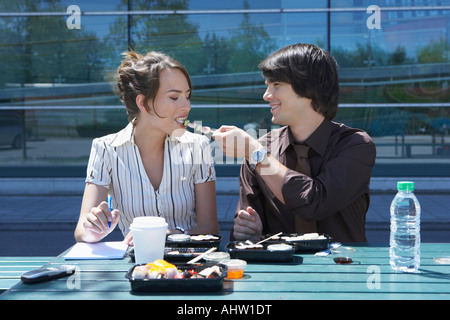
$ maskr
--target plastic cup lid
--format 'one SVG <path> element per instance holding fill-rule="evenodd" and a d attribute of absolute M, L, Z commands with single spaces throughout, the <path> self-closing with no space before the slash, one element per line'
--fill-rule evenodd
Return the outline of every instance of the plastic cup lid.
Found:
<path fill-rule="evenodd" d="M 146 216 L 144 217 L 137 217 L 133 219 L 133 223 L 130 226 L 131 229 L 137 229 L 146 228 L 144 229 L 151 228 L 158 228 L 167 227 L 168 225 L 164 218 L 160 217 Z"/>

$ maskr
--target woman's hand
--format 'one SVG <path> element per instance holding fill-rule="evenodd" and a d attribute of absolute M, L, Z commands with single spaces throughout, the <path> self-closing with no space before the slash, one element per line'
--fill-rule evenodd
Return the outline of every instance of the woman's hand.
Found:
<path fill-rule="evenodd" d="M 133 235 L 132 236 L 132 231 L 130 231 L 124 239 L 123 242 L 129 246 L 134 246 Z"/>
<path fill-rule="evenodd" d="M 118 223 L 120 214 L 119 210 L 115 209 L 111 211 L 110 210 L 106 201 L 102 201 L 97 207 L 93 207 L 87 215 L 85 220 L 83 224 L 85 231 L 89 233 L 93 233 L 101 235 L 105 235 L 112 231 Z"/>
<path fill-rule="evenodd" d="M 104 201 L 107 197 L 109 191 L 105 188 L 88 182 L 85 187 L 79 218 L 75 232 L 75 238 L 77 242 L 96 242 L 100 241 L 114 229 L 119 221 L 120 213 L 117 209 L 110 211 L 109 207 L 106 201 Z M 111 221 L 111 226 L 107 223 Z"/>

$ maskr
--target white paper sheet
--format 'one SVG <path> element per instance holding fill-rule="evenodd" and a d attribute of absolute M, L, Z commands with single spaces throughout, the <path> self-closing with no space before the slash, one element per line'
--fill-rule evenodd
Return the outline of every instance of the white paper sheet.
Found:
<path fill-rule="evenodd" d="M 112 241 L 108 242 L 88 243 L 76 243 L 69 251 L 65 256 L 65 260 L 72 260 L 103 259 L 122 259 L 125 255 L 127 251 L 128 245 L 127 245 L 121 241 Z"/>

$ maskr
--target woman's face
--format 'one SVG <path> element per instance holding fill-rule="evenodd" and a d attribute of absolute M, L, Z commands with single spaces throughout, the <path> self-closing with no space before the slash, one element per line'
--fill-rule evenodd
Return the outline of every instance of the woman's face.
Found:
<path fill-rule="evenodd" d="M 191 91 L 187 80 L 183 72 L 178 69 L 163 69 L 160 74 L 160 84 L 157 94 L 153 103 L 150 100 L 150 110 L 156 110 L 156 114 L 154 111 L 149 114 L 151 125 L 170 135 L 181 136 L 185 131 L 186 127 L 184 123 L 188 116 L 190 109 L 191 109 L 190 102 Z"/>

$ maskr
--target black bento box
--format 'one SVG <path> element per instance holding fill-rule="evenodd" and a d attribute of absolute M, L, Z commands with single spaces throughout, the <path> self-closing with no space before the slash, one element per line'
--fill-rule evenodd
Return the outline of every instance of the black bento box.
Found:
<path fill-rule="evenodd" d="M 167 236 L 165 246 L 168 247 L 205 247 L 203 248 L 219 247 L 222 237 L 221 235 L 216 234 L 206 235 L 194 234 L 188 236 L 191 237 L 187 240 L 179 241 L 172 241 L 170 235 Z M 207 236 L 211 236 L 215 238 L 213 239 L 208 239 L 206 238 Z M 205 237 L 205 238 L 204 240 L 200 240 L 196 239 L 196 237 L 198 238 Z"/>
<path fill-rule="evenodd" d="M 180 270 L 191 270 L 193 269 L 198 273 L 209 267 L 218 266 L 222 275 L 211 278 L 194 278 L 172 279 L 133 279 L 132 275 L 134 268 L 139 265 L 134 265 L 127 273 L 125 276 L 130 282 L 132 291 L 135 292 L 205 292 L 218 291 L 222 289 L 224 280 L 227 275 L 227 266 L 210 263 L 203 263 L 201 264 L 173 264 Z"/>
<path fill-rule="evenodd" d="M 211 249 L 212 248 L 206 247 L 165 247 L 164 256 L 164 260 L 171 262 L 186 262 L 194 258 Z"/>
<path fill-rule="evenodd" d="M 324 239 L 316 239 L 294 240 L 286 240 L 286 238 L 292 238 L 304 235 L 303 234 L 291 233 L 284 233 L 279 235 L 278 239 L 270 239 L 266 241 L 267 244 L 284 243 L 293 245 L 295 248 L 295 252 L 316 252 L 328 249 L 332 238 L 325 234 L 318 234 L 324 237 Z M 270 237 L 272 235 L 265 235 L 264 238 Z"/>
<path fill-rule="evenodd" d="M 270 262 L 289 262 L 293 260 L 293 255 L 295 252 L 295 247 L 291 245 L 289 249 L 285 250 L 268 250 L 269 243 L 262 244 L 262 248 L 258 249 L 250 249 L 248 248 L 244 249 L 236 248 L 239 242 L 229 242 L 225 249 L 229 253 L 231 258 L 236 259 L 241 259 L 247 261 Z"/>

